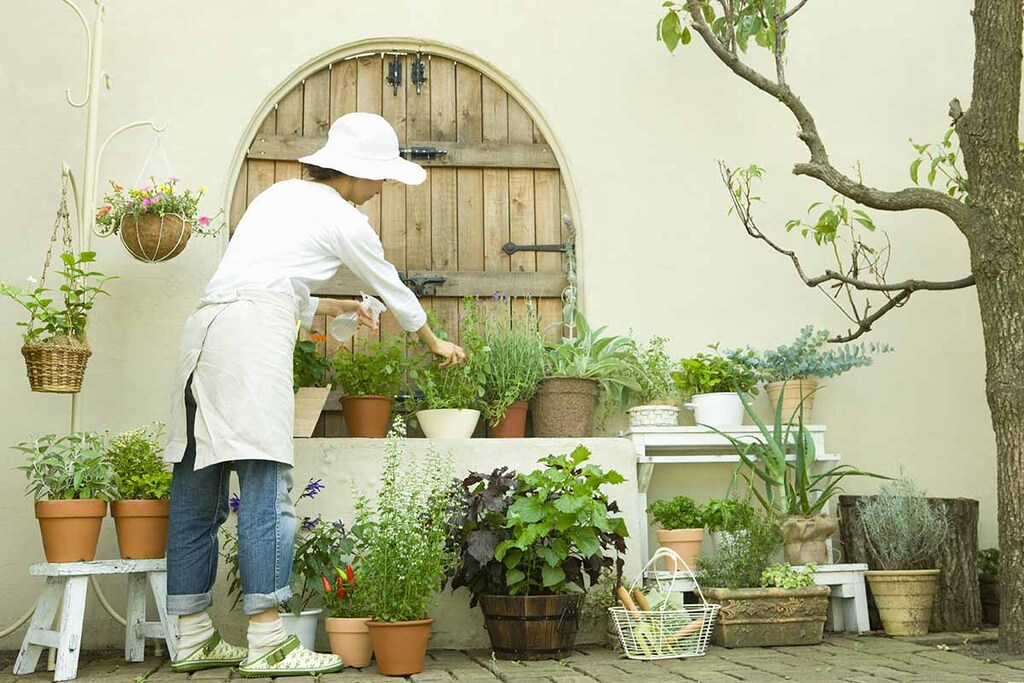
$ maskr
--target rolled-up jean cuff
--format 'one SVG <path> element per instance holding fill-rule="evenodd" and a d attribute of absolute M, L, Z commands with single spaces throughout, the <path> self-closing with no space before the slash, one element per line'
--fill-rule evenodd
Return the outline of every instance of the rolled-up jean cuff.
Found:
<path fill-rule="evenodd" d="M 182 595 L 167 595 L 167 610 L 168 614 L 181 616 L 199 613 L 207 609 L 211 606 L 213 601 L 212 592 L 207 592 L 202 594 Z"/>
<path fill-rule="evenodd" d="M 249 616 L 261 613 L 269 609 L 277 607 L 291 599 L 293 595 L 290 586 L 286 586 L 270 594 L 249 594 L 243 595 L 242 601 L 244 614 Z"/>

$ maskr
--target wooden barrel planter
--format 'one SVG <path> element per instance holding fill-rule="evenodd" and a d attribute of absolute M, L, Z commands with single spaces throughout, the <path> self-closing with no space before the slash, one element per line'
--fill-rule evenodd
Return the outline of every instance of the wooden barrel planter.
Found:
<path fill-rule="evenodd" d="M 498 660 L 531 660 L 562 659 L 571 655 L 574 649 L 579 625 L 579 611 L 582 604 L 583 594 L 548 596 L 505 596 L 485 595 L 480 597 L 480 604 L 494 655 Z"/>

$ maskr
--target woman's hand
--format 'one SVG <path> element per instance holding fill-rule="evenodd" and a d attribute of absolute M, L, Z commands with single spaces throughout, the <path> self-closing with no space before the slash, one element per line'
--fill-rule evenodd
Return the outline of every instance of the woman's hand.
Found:
<path fill-rule="evenodd" d="M 361 300 L 353 300 L 345 299 L 343 300 L 336 300 L 338 313 L 335 315 L 341 315 L 345 313 L 358 312 L 359 318 L 359 324 L 368 328 L 373 331 L 379 331 L 379 323 L 374 321 L 372 313 L 367 308 L 363 306 Z"/>
<path fill-rule="evenodd" d="M 439 367 L 449 367 L 461 364 L 466 358 L 466 353 L 463 348 L 449 341 L 439 339 L 435 338 L 434 342 L 429 346 L 431 352 L 443 359 Z"/>

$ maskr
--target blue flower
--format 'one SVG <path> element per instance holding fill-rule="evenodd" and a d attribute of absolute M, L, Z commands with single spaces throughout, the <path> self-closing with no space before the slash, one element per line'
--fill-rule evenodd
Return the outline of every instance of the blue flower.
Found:
<path fill-rule="evenodd" d="M 332 523 L 335 529 L 338 533 L 340 537 L 344 538 L 347 534 L 346 528 L 342 518 L 340 518 Z"/>
<path fill-rule="evenodd" d="M 321 521 L 321 517 L 319 516 L 316 518 L 304 517 L 302 521 L 301 528 L 304 531 L 312 531 L 318 526 Z"/>
<path fill-rule="evenodd" d="M 320 479 L 314 480 L 310 479 L 299 499 L 305 498 L 314 499 L 325 487 Z"/>
<path fill-rule="evenodd" d="M 238 513 L 240 506 L 241 502 L 239 497 L 236 493 L 232 493 L 229 499 L 229 506 L 233 512 Z"/>

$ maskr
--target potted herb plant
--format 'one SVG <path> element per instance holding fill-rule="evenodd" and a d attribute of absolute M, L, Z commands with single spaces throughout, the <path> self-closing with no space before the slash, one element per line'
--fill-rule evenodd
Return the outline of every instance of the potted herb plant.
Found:
<path fill-rule="evenodd" d="M 979 584 L 984 622 L 998 626 L 1000 622 L 1000 593 L 998 568 L 999 562 L 999 550 L 995 548 L 980 550 L 978 558 Z"/>
<path fill-rule="evenodd" d="M 344 568 L 337 567 L 333 578 L 322 577 L 323 600 L 328 616 L 325 623 L 331 646 L 332 653 L 340 656 L 347 667 L 362 668 L 370 665 L 373 655 L 373 646 L 368 627 L 368 610 L 361 585 L 357 580 L 357 575 L 352 563 L 347 563 Z"/>
<path fill-rule="evenodd" d="M 308 438 L 312 435 L 331 389 L 327 376 L 333 367 L 332 363 L 319 352 L 319 344 L 326 341 L 326 336 L 321 334 L 310 334 L 307 340 L 297 339 L 293 354 L 293 388 L 295 396 L 294 437 Z"/>
<path fill-rule="evenodd" d="M 861 519 L 869 548 L 883 570 L 865 573 L 885 631 L 889 635 L 922 635 L 927 634 L 940 570 L 934 568 L 938 550 L 945 540 L 949 531 L 948 520 L 942 510 L 929 502 L 924 491 L 906 477 L 882 484 L 877 495 L 859 500 Z"/>
<path fill-rule="evenodd" d="M 586 584 L 594 585 L 609 567 L 621 572 L 627 530 L 616 503 L 610 500 L 603 487 L 625 481 L 616 470 L 606 471 L 588 461 L 591 452 L 581 445 L 568 455 L 552 455 L 540 461 L 541 468 L 519 475 L 503 467 L 486 474 L 471 473 L 463 482 L 463 498 L 451 527 L 458 560 L 451 574 L 452 589 L 468 588 L 471 606 L 480 603 L 495 657 L 502 659 L 562 659 L 573 651 Z"/>
<path fill-rule="evenodd" d="M 539 328 L 532 301 L 528 300 L 526 306 L 527 315 L 523 318 L 513 318 L 510 322 L 506 317 L 487 316 L 484 327 L 484 344 L 489 350 L 485 371 L 485 387 L 483 399 L 483 412 L 489 427 L 489 436 L 496 438 L 521 438 L 525 436 L 528 402 L 535 394 L 544 373 L 544 340 Z"/>
<path fill-rule="evenodd" d="M 671 549 L 685 562 L 685 566 L 679 563 L 673 558 L 666 558 L 666 569 L 670 571 L 682 571 L 693 570 L 697 558 L 700 554 L 701 546 L 704 536 L 705 523 L 702 509 L 689 497 L 680 495 L 668 500 L 654 500 L 648 508 L 648 512 L 660 528 L 657 532 L 659 545 Z"/>
<path fill-rule="evenodd" d="M 415 417 L 427 438 L 439 439 L 450 438 L 471 438 L 479 421 L 486 383 L 486 369 L 488 362 L 488 351 L 479 328 L 479 317 L 475 299 L 467 296 L 463 302 L 463 311 L 460 323 L 461 336 L 460 345 L 467 351 L 464 363 L 451 367 L 442 367 L 433 356 L 426 357 L 421 368 L 413 371 L 410 375 L 418 381 L 423 398 Z"/>
<path fill-rule="evenodd" d="M 678 426 L 678 392 L 672 374 L 677 364 L 673 362 L 664 349 L 668 339 L 654 336 L 644 345 L 635 347 L 634 377 L 639 387 L 633 398 L 636 405 L 628 410 L 631 427 L 670 426 Z"/>
<path fill-rule="evenodd" d="M 694 421 L 700 425 L 725 429 L 742 425 L 744 410 L 740 394 L 756 394 L 759 377 L 746 355 L 740 352 L 721 353 L 716 344 L 711 346 L 712 353 L 701 353 L 681 361 L 679 369 L 673 372 L 672 376 L 680 393 L 689 400 L 683 406 L 694 412 Z"/>
<path fill-rule="evenodd" d="M 342 352 L 335 357 L 333 381 L 344 389 L 345 395 L 341 400 L 348 437 L 384 438 L 387 433 L 395 398 L 402 390 L 406 383 L 406 376 L 411 366 L 406 354 L 407 348 L 404 336 L 395 336 L 388 341 L 376 342 L 364 342 L 356 354 Z"/>
<path fill-rule="evenodd" d="M 805 420 L 811 420 L 815 392 L 819 379 L 838 376 L 856 367 L 868 366 L 874 361 L 870 353 L 886 353 L 893 349 L 887 344 L 851 344 L 825 349 L 829 336 L 828 330 L 815 331 L 812 326 L 804 326 L 793 343 L 757 353 L 756 362 L 766 381 L 765 387 L 773 412 L 777 403 L 781 400 L 786 417 L 793 415 L 802 402 Z"/>
<path fill-rule="evenodd" d="M 36 392 L 75 393 L 80 392 L 88 358 L 91 354 L 85 335 L 88 316 L 98 295 L 109 293 L 103 289 L 104 284 L 116 276 L 106 276 L 94 269 L 96 252 L 84 251 L 76 255 L 69 251 L 59 254 L 64 269 L 58 272 L 65 280 L 58 293 L 45 286 L 45 277 L 49 262 L 48 257 L 40 281 L 29 277 L 27 289 L 0 283 L 0 294 L 15 301 L 29 312 L 29 321 L 16 323 L 24 328 L 22 352 L 25 362 L 31 390 Z"/>
<path fill-rule="evenodd" d="M 738 470 L 747 481 L 750 490 L 766 511 L 776 519 L 785 542 L 785 560 L 793 565 L 824 564 L 830 561 L 826 541 L 838 528 L 838 520 L 822 512 L 832 498 L 840 493 L 842 480 L 849 476 L 880 476 L 844 464 L 834 465 L 818 473 L 811 471 L 817 457 L 814 443 L 804 424 L 802 411 L 798 408 L 794 422 L 783 422 L 781 402 L 776 405 L 773 428 L 769 428 L 756 414 L 748 400 L 741 396 L 741 402 L 748 416 L 757 428 L 758 434 L 751 438 L 735 436 L 715 430 L 731 443 L 740 458 Z"/>
<path fill-rule="evenodd" d="M 712 499 L 704 503 L 701 508 L 703 520 L 707 531 L 711 534 L 716 546 L 718 546 L 733 534 L 740 533 L 750 524 L 757 514 L 755 509 L 749 502 L 728 498 Z"/>
<path fill-rule="evenodd" d="M 106 457 L 115 473 L 118 496 L 111 504 L 111 513 L 114 518 L 120 554 L 123 559 L 158 559 L 166 555 L 172 475 L 160 456 L 163 448 L 160 442 L 164 425 L 158 422 L 149 427 L 142 427 L 114 436 L 107 446 Z"/>
<path fill-rule="evenodd" d="M 722 605 L 714 626 L 713 639 L 716 644 L 727 648 L 765 646 L 809 645 L 821 643 L 827 612 L 830 587 L 814 585 L 815 565 L 807 565 L 801 571 L 787 565 L 773 564 L 782 542 L 773 519 L 757 515 L 738 530 L 743 532 L 729 535 L 712 555 L 699 558 L 697 562 L 699 580 L 705 586 L 704 593 L 708 600 Z"/>
<path fill-rule="evenodd" d="M 361 495 L 356 504 L 356 520 L 353 526 L 354 554 L 359 558 L 361 587 L 364 591 L 371 620 L 368 624 L 379 671 L 384 675 L 409 676 L 422 670 L 432 623 L 429 613 L 446 573 L 453 566 L 455 557 L 447 542 L 452 510 L 456 504 L 457 494 L 451 455 L 443 456 L 432 447 L 425 457 L 412 457 L 404 439 L 405 425 L 398 417 L 389 435 L 380 478 L 380 489 L 375 501 Z"/>
<path fill-rule="evenodd" d="M 102 235 L 119 234 L 123 245 L 138 260 L 149 262 L 163 262 L 176 256 L 184 250 L 193 232 L 207 236 L 218 234 L 221 225 L 214 225 L 220 215 L 212 217 L 200 214 L 198 205 L 207 190 L 202 186 L 195 192 L 189 189 L 181 190 L 176 186 L 180 179 L 172 177 L 160 184 L 151 178 L 151 185 L 138 189 L 127 189 L 111 181 L 112 191 L 106 194 L 96 214 L 96 225 Z"/>
<path fill-rule="evenodd" d="M 632 392 L 640 389 L 634 377 L 635 357 L 633 341 L 627 337 L 606 336 L 604 327 L 593 329 L 581 313 L 576 312 L 568 336 L 563 336 L 560 341 L 547 344 L 545 356 L 545 377 L 540 384 L 532 406 L 534 432 L 537 437 L 582 438 L 593 436 L 595 410 L 598 398 L 603 393 L 610 404 L 625 410 Z"/>
<path fill-rule="evenodd" d="M 106 445 L 102 436 L 93 432 L 77 432 L 65 436 L 45 435 L 13 447 L 25 455 L 27 462 L 18 468 L 26 473 L 29 482 L 27 490 L 34 496 L 36 517 L 39 522 L 46 561 L 51 563 L 89 561 L 94 559 L 103 519 L 106 515 L 107 503 L 117 497 L 117 485 L 115 472 L 105 457 Z"/>

